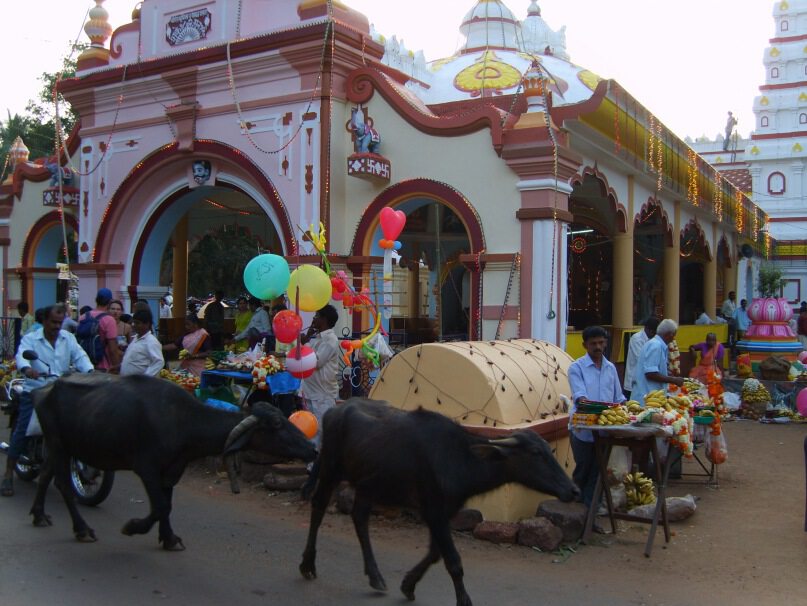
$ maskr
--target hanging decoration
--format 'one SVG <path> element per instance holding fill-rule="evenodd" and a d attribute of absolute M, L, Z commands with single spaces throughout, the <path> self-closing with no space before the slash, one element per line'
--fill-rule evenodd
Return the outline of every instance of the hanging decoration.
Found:
<path fill-rule="evenodd" d="M 576 254 L 581 254 L 585 252 L 587 248 L 587 242 L 584 237 L 578 236 L 573 239 L 571 245 L 572 252 Z"/>
<path fill-rule="evenodd" d="M 370 295 L 369 289 L 365 288 L 358 292 L 351 286 L 347 275 L 343 270 L 333 271 L 327 258 L 326 246 L 327 242 L 325 226 L 321 223 L 317 232 L 312 224 L 306 235 L 321 258 L 327 281 L 328 296 L 336 301 L 341 301 L 348 313 L 359 312 L 366 310 L 372 315 L 372 330 L 360 339 L 342 340 L 341 346 L 345 353 L 343 357 L 347 366 L 351 366 L 351 354 L 355 351 L 361 351 L 364 357 L 372 362 L 377 368 L 380 364 L 380 357 L 378 352 L 371 342 L 382 331 L 380 314 Z M 404 225 L 401 225 L 395 236 L 399 234 Z M 295 292 L 290 284 L 289 293 Z M 296 348 L 288 355 L 295 354 Z"/>
<path fill-rule="evenodd" d="M 383 313 L 385 318 L 390 318 L 392 313 L 392 290 L 393 286 L 392 263 L 392 251 L 401 249 L 401 244 L 397 239 L 406 224 L 406 214 L 402 211 L 397 211 L 388 206 L 381 210 L 380 217 L 381 228 L 384 236 L 379 242 L 379 246 L 384 250 L 383 273 L 383 287 L 384 291 L 383 302 Z"/>

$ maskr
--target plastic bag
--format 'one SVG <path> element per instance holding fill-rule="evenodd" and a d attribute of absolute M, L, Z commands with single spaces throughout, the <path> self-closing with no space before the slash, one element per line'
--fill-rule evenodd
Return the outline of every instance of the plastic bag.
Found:
<path fill-rule="evenodd" d="M 709 461 L 715 465 L 719 465 L 723 463 L 727 460 L 727 447 L 724 434 L 722 432 L 717 435 L 710 435 L 706 444 L 706 456 Z"/>
<path fill-rule="evenodd" d="M 37 436 L 41 436 L 42 432 L 41 428 L 36 411 L 33 411 L 28 425 L 26 431 L 26 437 Z"/>
<path fill-rule="evenodd" d="M 731 411 L 735 411 L 739 409 L 741 405 L 741 398 L 739 394 L 732 392 L 724 392 L 723 397 L 723 402 L 727 410 Z"/>

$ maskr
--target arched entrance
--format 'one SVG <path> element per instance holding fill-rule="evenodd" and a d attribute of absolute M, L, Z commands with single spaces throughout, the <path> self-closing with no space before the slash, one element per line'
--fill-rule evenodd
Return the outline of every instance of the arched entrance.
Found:
<path fill-rule="evenodd" d="M 663 262 L 665 250 L 672 242 L 672 233 L 668 219 L 661 205 L 652 198 L 644 205 L 634 221 L 634 286 L 633 313 L 634 323 L 642 323 L 652 316 L 663 317 L 664 300 L 663 295 Z"/>
<path fill-rule="evenodd" d="M 704 279 L 705 265 L 711 258 L 705 239 L 703 231 L 696 221 L 692 220 L 682 229 L 680 239 L 680 254 L 681 258 L 680 273 L 680 283 L 687 286 L 680 289 L 679 302 L 680 323 L 685 324 L 693 323 L 698 316 L 704 309 Z M 714 319 L 716 309 L 706 309 L 706 313 Z"/>
<path fill-rule="evenodd" d="M 208 271 L 202 284 L 189 286 L 201 289 L 198 293 L 182 292 L 180 284 L 176 284 L 175 300 L 184 301 L 188 293 L 206 297 L 212 283 L 218 288 L 226 285 L 215 281 L 216 275 L 232 280 L 240 274 L 238 259 L 232 258 L 233 251 L 223 249 L 226 242 L 245 244 L 238 252 L 251 258 L 260 250 L 268 250 L 283 255 L 297 254 L 297 246 L 287 211 L 272 183 L 264 173 L 245 156 L 229 146 L 214 141 L 195 141 L 193 154 L 179 152 L 175 144 L 164 147 L 145 159 L 123 181 L 117 189 L 101 222 L 91 260 L 99 265 L 122 264 L 123 270 L 122 281 L 129 297 L 147 298 L 155 303 L 166 291 L 171 274 L 188 275 L 195 247 L 207 247 L 215 266 L 221 266 L 222 256 L 232 261 L 227 272 Z M 209 262 L 198 273 L 213 269 Z M 184 316 L 184 306 L 179 306 L 176 312 Z M 195 265 L 203 265 L 207 262 L 200 258 Z M 236 292 L 224 293 L 233 297 L 241 292 Z M 170 242 L 172 253 L 165 253 Z M 166 263 L 173 268 L 165 271 Z"/>
<path fill-rule="evenodd" d="M 567 231 L 569 326 L 580 330 L 591 325 L 613 325 L 614 237 L 625 230 L 625 215 L 618 205 L 615 194 L 608 186 L 604 177 L 592 169 L 586 169 L 582 177 L 575 179 L 569 201 L 569 209 L 574 218 Z"/>
<path fill-rule="evenodd" d="M 60 280 L 56 263 L 77 262 L 77 237 L 78 225 L 74 215 L 64 213 L 64 217 L 69 255 L 69 260 L 65 257 L 64 244 L 64 234 L 62 226 L 62 215 L 57 209 L 41 217 L 32 227 L 25 241 L 20 267 L 25 269 L 21 274 L 23 298 L 29 302 L 31 310 L 67 300 L 68 294 L 69 280 Z"/>
<path fill-rule="evenodd" d="M 378 220 L 380 210 L 388 205 L 407 214 L 406 226 L 398 238 L 402 245 L 394 266 L 393 307 L 388 327 L 392 334 L 407 344 L 440 340 L 465 340 L 475 338 L 479 309 L 479 274 L 470 272 L 460 261 L 462 255 L 481 253 L 484 247 L 481 225 L 474 209 L 460 193 L 444 184 L 428 180 L 416 180 L 391 187 L 381 194 L 364 212 L 353 243 L 353 256 L 383 257 L 383 251 L 377 243 L 383 237 Z M 381 289 L 382 279 L 379 268 L 373 267 L 374 276 L 363 276 L 371 291 Z"/>

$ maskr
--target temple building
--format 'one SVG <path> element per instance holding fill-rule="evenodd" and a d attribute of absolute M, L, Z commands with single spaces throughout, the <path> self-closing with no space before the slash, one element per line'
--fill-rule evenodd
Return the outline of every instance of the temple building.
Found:
<path fill-rule="evenodd" d="M 101 0 L 96 0 L 85 29 L 93 45 L 79 57 L 77 77 L 60 82 L 60 91 L 80 114 L 81 122 L 65 141 L 58 162 L 30 162 L 20 147 L 10 179 L 0 187 L 0 252 L 3 270 L 2 306 L 8 308 L 25 299 L 38 308 L 61 296 L 56 263 L 63 259 L 63 229 L 78 251 L 69 269 L 79 278 L 81 304 L 90 303 L 99 285 L 110 287 L 126 303 L 140 297 L 156 303 L 172 280 L 176 302 L 188 294 L 188 269 L 203 242 L 224 242 L 234 231 L 251 239 L 255 249 L 283 255 L 294 265 L 317 259 L 304 231 L 322 222 L 327 231 L 330 263 L 372 294 L 382 289 L 379 211 L 388 206 L 407 214 L 395 271 L 395 290 L 386 329 L 403 344 L 450 339 L 540 338 L 565 347 L 568 333 L 596 323 L 611 327 L 618 357 L 623 335 L 653 313 L 690 325 L 700 309 L 713 314 L 727 291 L 736 289 L 742 249 L 757 257 L 766 255 L 768 214 L 752 203 L 749 191 L 718 171 L 619 84 L 573 63 L 564 30 L 550 28 L 536 1 L 517 0 L 528 13 L 522 21 L 500 0 L 480 0 L 457 22 L 464 41 L 452 56 L 431 60 L 371 28 L 368 18 L 338 0 L 205 0 L 144 0 L 129 22 L 112 30 Z M 799 112 L 785 113 L 785 103 L 796 105 L 803 44 L 783 32 L 772 44 L 782 85 L 769 80 L 757 111 L 769 123 L 752 141 L 759 178 L 771 188 L 760 204 L 767 209 L 800 195 L 803 175 L 796 162 L 802 150 L 775 162 L 783 144 L 796 149 Z M 784 240 L 796 234 L 784 222 L 770 225 Z M 367 319 L 354 314 L 351 328 L 361 331 Z M 784 177 L 769 179 L 768 158 Z"/>
<path fill-rule="evenodd" d="M 764 81 L 759 88 L 760 94 L 752 101 L 756 121 L 749 139 L 742 139 L 737 134 L 718 136 L 716 140 L 699 140 L 692 144 L 694 148 L 765 211 L 769 218 L 767 233 L 759 236 L 772 238 L 769 258 L 783 270 L 786 281 L 782 294 L 795 307 L 807 297 L 807 206 L 805 202 L 807 149 L 807 0 L 778 0 L 773 3 L 773 35 L 763 53 Z M 761 257 L 747 248 L 741 252 L 739 297 L 750 300 L 756 295 L 754 279 Z"/>

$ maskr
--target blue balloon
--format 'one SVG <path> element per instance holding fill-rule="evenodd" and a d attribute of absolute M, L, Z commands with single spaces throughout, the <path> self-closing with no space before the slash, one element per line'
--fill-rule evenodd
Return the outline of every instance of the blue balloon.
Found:
<path fill-rule="evenodd" d="M 403 244 L 399 241 L 395 241 L 394 244 L 394 250 L 398 251 L 399 250 L 401 249 L 402 245 Z"/>
<path fill-rule="evenodd" d="M 264 300 L 274 299 L 284 293 L 287 289 L 290 277 L 290 270 L 287 262 L 283 257 L 272 254 L 262 254 L 250 260 L 244 270 L 243 277 L 244 283 L 250 294 L 259 299 Z"/>

